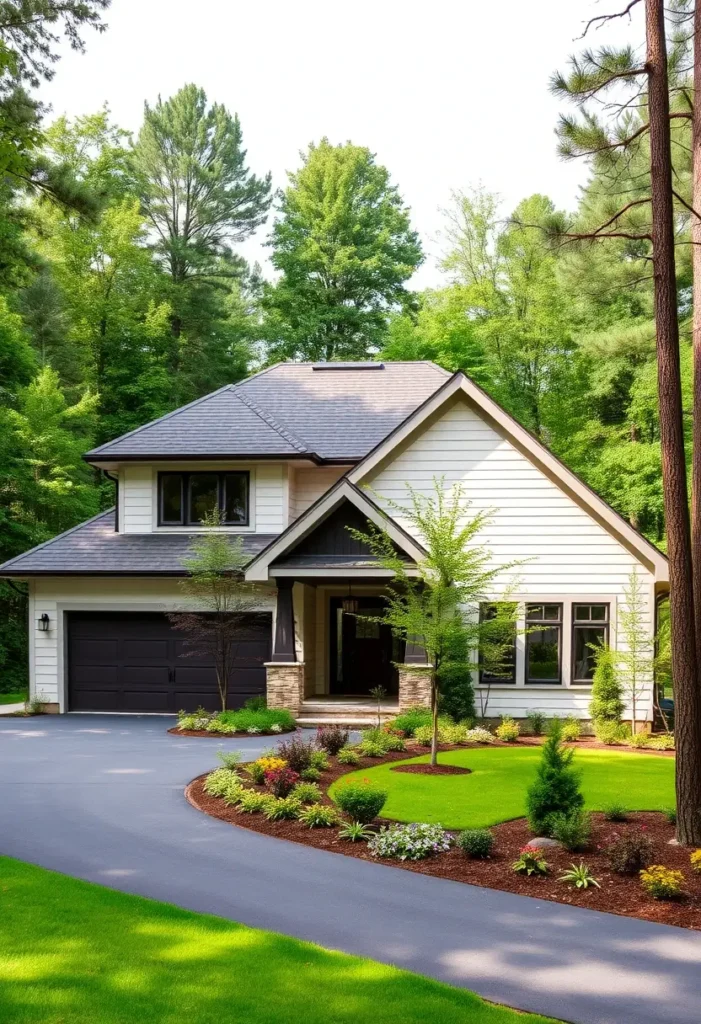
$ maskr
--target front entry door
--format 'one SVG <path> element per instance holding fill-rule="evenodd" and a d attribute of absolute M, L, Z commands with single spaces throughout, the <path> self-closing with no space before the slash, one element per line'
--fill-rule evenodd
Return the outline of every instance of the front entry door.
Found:
<path fill-rule="evenodd" d="M 390 626 L 364 619 L 363 615 L 381 615 L 383 605 L 380 597 L 362 597 L 358 599 L 358 615 L 344 613 L 342 606 L 343 598 L 332 598 L 330 602 L 330 690 L 331 694 L 365 695 L 376 686 L 383 686 L 388 694 L 396 694 L 398 690 L 398 672 L 394 663 L 400 660 L 399 643 L 393 638 Z"/>

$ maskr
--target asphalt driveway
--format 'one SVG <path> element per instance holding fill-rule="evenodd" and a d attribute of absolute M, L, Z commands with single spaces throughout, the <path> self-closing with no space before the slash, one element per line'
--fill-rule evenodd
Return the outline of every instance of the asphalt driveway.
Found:
<path fill-rule="evenodd" d="M 327 853 L 236 828 L 198 813 L 185 800 L 182 789 L 190 779 L 215 765 L 217 748 L 240 748 L 251 758 L 271 743 L 268 739 L 223 740 L 172 737 L 165 732 L 171 720 L 155 717 L 72 715 L 26 719 L 0 718 L 0 853 L 102 884 L 313 941 L 327 947 L 364 955 L 473 989 L 488 999 L 582 1024 L 679 1024 L 701 1020 L 701 934 L 473 887 Z"/>

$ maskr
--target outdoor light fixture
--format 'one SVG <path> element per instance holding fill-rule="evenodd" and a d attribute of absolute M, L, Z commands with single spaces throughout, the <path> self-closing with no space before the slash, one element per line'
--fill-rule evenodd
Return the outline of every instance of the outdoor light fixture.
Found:
<path fill-rule="evenodd" d="M 39 631 L 45 632 L 49 631 L 50 625 L 50 621 L 48 613 L 44 613 L 37 619 L 37 627 Z"/>
<path fill-rule="evenodd" d="M 342 599 L 342 608 L 343 612 L 349 614 L 356 614 L 358 610 L 358 602 L 357 598 L 352 597 L 352 588 L 349 583 L 348 596 Z"/>

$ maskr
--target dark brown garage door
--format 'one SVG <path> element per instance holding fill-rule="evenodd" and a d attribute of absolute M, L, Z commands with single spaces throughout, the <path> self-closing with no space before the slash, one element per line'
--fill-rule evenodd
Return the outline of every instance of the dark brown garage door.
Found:
<path fill-rule="evenodd" d="M 201 705 L 213 711 L 220 707 L 214 666 L 210 659 L 185 654 L 188 648 L 182 634 L 172 629 L 164 614 L 119 613 L 68 613 L 68 659 L 69 711 L 175 712 L 180 709 L 193 710 Z M 236 663 L 229 687 L 229 708 L 239 708 L 249 697 L 265 693 L 265 662 L 270 659 L 271 635 L 271 614 L 250 613 L 250 624 L 238 646 Z"/>

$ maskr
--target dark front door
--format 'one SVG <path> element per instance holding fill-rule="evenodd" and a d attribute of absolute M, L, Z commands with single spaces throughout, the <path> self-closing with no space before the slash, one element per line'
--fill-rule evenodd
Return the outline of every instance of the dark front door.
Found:
<path fill-rule="evenodd" d="M 73 711 L 176 712 L 181 709 L 194 710 L 200 705 L 215 711 L 220 705 L 215 672 L 211 659 L 187 654 L 188 647 L 183 634 L 172 629 L 166 615 L 157 613 L 68 613 L 68 708 Z M 265 693 L 265 662 L 270 659 L 271 635 L 271 615 L 252 613 L 238 647 L 236 660 L 229 688 L 229 707 L 239 708 L 249 697 Z"/>
<path fill-rule="evenodd" d="M 364 695 L 377 686 L 383 686 L 388 694 L 396 694 L 398 690 L 398 673 L 394 663 L 400 660 L 399 643 L 393 638 L 391 628 L 384 624 L 363 619 L 363 615 L 381 615 L 383 603 L 381 598 L 362 597 L 358 599 L 358 616 L 346 613 L 342 609 L 343 598 L 332 598 L 330 604 L 330 690 L 331 694 Z"/>

